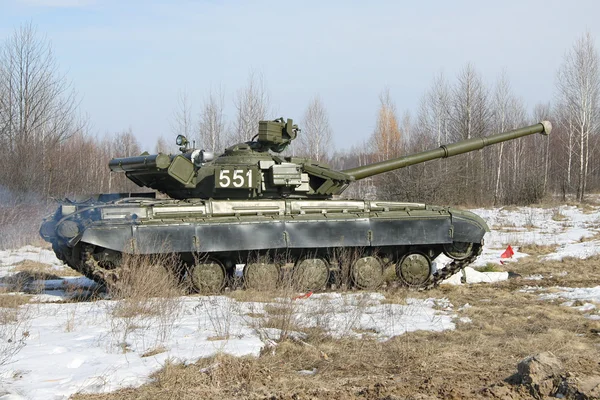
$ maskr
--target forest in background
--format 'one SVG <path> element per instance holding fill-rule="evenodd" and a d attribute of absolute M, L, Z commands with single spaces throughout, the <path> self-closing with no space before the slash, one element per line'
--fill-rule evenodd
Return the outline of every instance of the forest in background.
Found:
<path fill-rule="evenodd" d="M 508 74 L 503 72 L 492 84 L 483 81 L 475 65 L 467 63 L 456 76 L 448 77 L 441 73 L 434 78 L 420 99 L 417 113 L 398 112 L 388 89 L 382 89 L 373 133 L 364 142 L 345 151 L 334 151 L 332 141 L 334 129 L 329 120 L 326 105 L 316 93 L 298 123 L 302 130 L 296 142 L 287 150 L 288 154 L 309 157 L 329 164 L 335 169 L 345 169 L 437 147 L 450 142 L 493 134 L 546 120 L 552 121 L 553 129 L 551 136 L 534 135 L 456 157 L 417 165 L 356 182 L 344 193 L 345 197 L 425 202 L 469 206 L 537 203 L 547 195 L 572 196 L 579 201 L 585 201 L 585 194 L 600 188 L 600 123 L 600 57 L 593 36 L 584 32 L 565 53 L 560 69 L 556 73 L 554 100 L 528 108 L 514 92 Z M 81 197 L 91 193 L 146 191 L 128 182 L 123 174 L 111 173 L 106 165 L 111 158 L 138 155 L 144 150 L 173 153 L 177 149 L 162 137 L 152 149 L 142 149 L 134 131 L 128 130 L 99 138 L 90 132 L 76 93 L 67 76 L 61 74 L 50 43 L 30 24 L 19 28 L 0 43 L 0 156 L 3 161 L 0 170 L 0 227 L 21 225 L 25 215 L 32 216 L 31 205 L 50 205 L 55 198 Z M 251 70 L 245 86 L 237 90 L 232 99 L 226 99 L 221 89 L 206 93 L 200 108 L 193 108 L 185 91 L 173 102 L 172 135 L 182 134 L 195 141 L 197 147 L 222 152 L 227 145 L 249 140 L 256 134 L 259 120 L 275 118 L 267 83 L 261 73 Z M 226 102 L 232 102 L 235 112 L 230 120 L 224 114 Z"/>

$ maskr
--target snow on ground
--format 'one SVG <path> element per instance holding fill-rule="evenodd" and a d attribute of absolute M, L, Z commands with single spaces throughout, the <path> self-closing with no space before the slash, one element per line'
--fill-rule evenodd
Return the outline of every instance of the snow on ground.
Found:
<path fill-rule="evenodd" d="M 555 299 L 561 298 L 570 300 L 591 301 L 600 304 L 600 285 L 592 288 L 579 288 L 557 287 L 552 289 L 558 291 L 541 295 L 540 298 L 544 300 Z"/>
<path fill-rule="evenodd" d="M 566 205 L 553 208 L 519 207 L 480 209 L 469 210 L 484 218 L 491 230 L 484 237 L 485 245 L 482 253 L 472 265 L 476 268 L 492 264 L 498 265 L 512 263 L 529 255 L 519 251 L 520 246 L 533 244 L 545 246 L 550 245 L 557 245 L 556 251 L 543 257 L 543 260 L 561 260 L 565 257 L 587 258 L 600 253 L 600 240 L 581 241 L 587 238 L 591 238 L 600 233 L 600 207 L 590 206 L 587 211 L 582 211 L 579 207 Z M 508 279 L 508 273 L 480 272 L 470 268 L 465 268 L 467 283 L 494 282 Z M 442 268 L 452 260 L 442 254 L 434 260 L 434 266 L 438 269 Z M 457 285 L 461 284 L 462 273 L 457 273 L 442 283 Z M 509 244 L 513 248 L 514 254 L 510 259 L 501 259 L 501 255 L 506 249 Z M 539 277 L 526 277 L 526 279 L 543 279 Z"/>
<path fill-rule="evenodd" d="M 0 278 L 11 274 L 16 264 L 26 260 L 34 261 L 50 265 L 52 271 L 58 274 L 62 271 L 70 270 L 61 261 L 56 258 L 54 252 L 50 250 L 42 249 L 32 246 L 25 246 L 17 250 L 0 250 Z"/>
<path fill-rule="evenodd" d="M 222 351 L 233 355 L 258 354 L 263 342 L 240 314 L 214 316 L 214 321 L 207 317 L 197 298 L 181 298 L 178 307 L 178 315 L 159 318 L 113 318 L 111 312 L 116 302 L 107 300 L 85 303 L 55 304 L 32 304 L 27 306 L 23 316 L 27 333 L 26 344 L 9 363 L 1 367 L 2 373 L 0 377 L 5 389 L 29 399 L 66 398 L 76 392 L 106 392 L 129 386 L 138 386 L 148 381 L 148 376 L 163 365 L 167 359 L 190 361 Z M 212 324 L 227 324 L 226 328 L 232 336 L 227 340 L 212 340 L 218 333 Z M 166 351 L 147 357 L 143 354 L 164 345 Z"/>
<path fill-rule="evenodd" d="M 73 288 L 94 289 L 94 283 L 81 276 L 64 278 L 29 284 L 45 290 L 33 297 L 33 302 L 20 307 L 16 323 L 4 323 L 0 327 L 0 399 L 65 399 L 75 392 L 105 392 L 128 386 L 137 386 L 147 382 L 151 373 L 162 367 L 168 359 L 188 363 L 220 351 L 236 355 L 257 354 L 264 345 L 281 335 L 282 331 L 265 322 L 265 315 L 275 309 L 280 313 L 288 313 L 297 325 L 305 327 L 318 327 L 335 337 L 369 335 L 382 340 L 411 331 L 420 330 L 440 331 L 454 328 L 457 321 L 468 323 L 468 318 L 459 316 L 462 308 L 457 310 L 445 299 L 406 299 L 406 304 L 386 303 L 384 294 L 368 293 L 317 293 L 304 300 L 278 299 L 272 303 L 238 302 L 226 296 L 189 296 L 166 301 L 176 302 L 169 313 L 128 317 L 116 317 L 114 311 L 121 303 L 105 299 L 92 302 L 52 303 L 72 297 Z M 583 258 L 600 253 L 600 240 L 580 241 L 595 236 L 600 230 L 600 207 L 592 208 L 584 212 L 575 206 L 562 206 L 552 209 L 522 207 L 509 209 L 485 209 L 473 210 L 487 221 L 492 231 L 485 236 L 486 247 L 474 266 L 500 263 L 500 255 L 510 243 L 516 251 L 512 260 L 528 256 L 517 249 L 523 244 L 556 245 L 558 249 L 546 259 L 561 259 L 567 256 Z M 599 318 L 600 287 L 592 288 L 557 288 L 550 292 L 545 289 L 531 287 L 530 291 L 543 291 L 544 300 L 565 299 L 564 305 L 576 307 L 589 318 Z M 51 251 L 27 246 L 17 250 L 0 252 L 0 278 L 14 273 L 15 264 L 28 260 L 49 264 L 54 275 L 60 276 L 65 269 Z M 507 272 L 481 272 L 469 267 L 465 270 L 467 283 L 494 282 L 508 278 Z M 460 284 L 462 272 L 445 281 L 450 284 Z M 441 257 L 436 260 L 436 268 L 442 268 L 449 260 Z M 542 276 L 531 276 L 530 280 L 540 280 Z M 290 332 L 292 336 L 302 338 L 302 334 Z"/>
<path fill-rule="evenodd" d="M 589 288 L 577 288 L 559 287 L 549 288 L 553 292 L 541 294 L 539 299 L 546 300 L 565 299 L 568 300 L 560 305 L 576 308 L 579 311 L 584 313 L 585 317 L 594 320 L 600 320 L 600 310 L 598 309 L 600 306 L 600 286 Z"/>
<path fill-rule="evenodd" d="M 439 304 L 435 299 L 421 300 L 409 299 L 406 305 L 382 303 L 384 295 L 368 293 L 350 294 L 325 293 L 298 300 L 282 299 L 274 304 L 239 302 L 225 296 L 185 297 L 166 301 L 176 301 L 176 313 L 163 316 L 123 318 L 113 316 L 112 311 L 117 305 L 116 301 L 103 300 L 94 302 L 55 304 L 39 303 L 22 306 L 20 314 L 21 326 L 5 326 L 4 331 L 22 339 L 25 344 L 9 363 L 0 366 L 0 381 L 5 391 L 30 399 L 65 398 L 76 392 L 106 392 L 129 386 L 138 386 L 148 381 L 150 374 L 162 367 L 167 360 L 190 362 L 220 352 L 236 355 L 258 355 L 266 340 L 277 338 L 282 331 L 271 328 L 262 328 L 266 320 L 256 316 L 265 313 L 265 306 L 277 307 L 291 316 L 299 326 L 319 327 L 336 337 L 368 334 L 383 339 L 409 331 L 422 330 L 440 331 L 455 328 L 452 306 L 442 303 L 447 310 L 438 310 Z M 148 357 L 143 354 L 164 346 L 164 351 Z"/>
<path fill-rule="evenodd" d="M 587 258 L 595 255 L 600 253 L 600 240 L 591 241 L 578 243 L 569 243 L 563 244 L 557 252 L 548 255 L 542 258 L 545 260 L 557 260 L 559 261 L 566 257 Z"/>
<path fill-rule="evenodd" d="M 276 299 L 273 303 L 239 302 L 225 296 L 191 296 L 157 301 L 157 307 L 166 307 L 165 312 L 153 315 L 115 316 L 115 311 L 122 303 L 106 299 L 92 302 L 50 303 L 68 299 L 73 287 L 93 287 L 93 282 L 81 277 L 66 277 L 58 280 L 49 280 L 36 287 L 45 289 L 33 297 L 32 302 L 19 308 L 16 321 L 0 325 L 0 398 L 65 399 L 77 392 L 106 392 L 129 386 L 138 386 L 148 381 L 151 373 L 161 368 L 168 360 L 188 363 L 219 352 L 236 355 L 257 354 L 264 345 L 282 334 L 281 330 L 266 324 L 266 316 L 273 308 L 290 316 L 298 326 L 320 328 L 335 337 L 368 335 L 382 340 L 411 331 L 422 330 L 441 331 L 454 328 L 458 317 L 450 303 L 443 299 L 407 299 L 406 304 L 386 303 L 384 295 L 375 293 L 329 293 L 315 294 L 305 299 Z M 50 251 L 28 247 L 13 251 L 0 253 L 0 270 L 4 276 L 11 274 L 15 264 L 25 259 L 42 262 L 63 268 Z"/>
<path fill-rule="evenodd" d="M 508 279 L 510 273 L 506 272 L 480 272 L 471 267 L 465 267 L 466 282 L 467 284 L 478 283 L 492 283 L 502 281 Z M 444 284 L 458 285 L 462 284 L 461 280 L 463 276 L 462 272 L 459 272 L 441 283 Z"/>
<path fill-rule="evenodd" d="M 564 205 L 553 208 L 519 207 L 504 208 L 476 209 L 470 210 L 482 217 L 492 229 L 485 237 L 485 245 L 482 255 L 475 261 L 474 266 L 483 266 L 489 263 L 499 264 L 500 256 L 509 244 L 514 248 L 515 254 L 511 259 L 515 260 L 527 255 L 518 251 L 519 246 L 530 244 L 558 246 L 556 251 L 546 256 L 547 260 L 561 260 L 565 257 L 571 257 L 586 258 L 596 254 L 600 254 L 600 240 L 580 241 L 596 236 L 600 231 L 600 207 L 591 206 L 586 210 L 573 206 Z"/>

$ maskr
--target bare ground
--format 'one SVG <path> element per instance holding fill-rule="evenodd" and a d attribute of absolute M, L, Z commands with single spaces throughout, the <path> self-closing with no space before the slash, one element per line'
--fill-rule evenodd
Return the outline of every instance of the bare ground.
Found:
<path fill-rule="evenodd" d="M 540 281 L 530 281 L 518 277 L 496 285 L 445 286 L 426 292 L 387 291 L 388 301 L 402 302 L 408 297 L 446 297 L 457 307 L 468 303 L 472 306 L 459 314 L 470 318 L 472 323 L 458 323 L 455 331 L 410 333 L 382 342 L 372 339 L 332 339 L 315 330 L 309 330 L 305 342 L 287 340 L 270 349 L 265 349 L 260 357 L 234 357 L 221 354 L 187 366 L 168 364 L 153 376 L 153 382 L 137 389 L 124 389 L 114 393 L 97 395 L 75 395 L 75 399 L 210 399 L 244 398 L 249 399 L 428 399 L 433 398 L 456 399 L 498 398 L 505 399 L 521 399 L 532 398 L 524 386 L 511 383 L 510 377 L 516 372 L 516 365 L 524 357 L 544 351 L 551 351 L 559 358 L 571 376 L 600 375 L 600 322 L 586 319 L 579 311 L 560 305 L 561 301 L 541 301 L 537 293 L 520 292 L 523 287 L 533 285 L 548 286 L 590 287 L 600 285 L 600 257 L 584 260 L 568 259 L 562 262 L 541 262 L 534 256 L 506 267 L 523 276 L 540 274 L 545 277 Z"/>

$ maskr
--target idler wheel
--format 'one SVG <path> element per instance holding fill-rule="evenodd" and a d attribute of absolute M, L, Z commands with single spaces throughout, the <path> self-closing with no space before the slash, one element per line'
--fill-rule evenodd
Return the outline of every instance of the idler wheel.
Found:
<path fill-rule="evenodd" d="M 224 265 L 217 260 L 211 258 L 195 264 L 190 271 L 191 280 L 195 290 L 200 293 L 217 293 L 224 287 L 226 275 Z"/>
<path fill-rule="evenodd" d="M 472 255 L 474 250 L 474 246 L 473 243 L 467 242 L 452 242 L 454 243 L 444 244 L 443 249 L 444 254 L 449 257 L 455 260 L 462 260 L 466 259 Z"/>
<path fill-rule="evenodd" d="M 355 261 L 351 268 L 351 276 L 352 280 L 357 287 L 370 290 L 379 288 L 383 282 L 383 264 L 379 258 L 372 256 L 366 256 Z"/>
<path fill-rule="evenodd" d="M 261 290 L 266 291 L 275 289 L 280 279 L 280 270 L 278 264 L 271 262 L 250 262 L 244 268 L 244 284 L 247 289 Z"/>
<path fill-rule="evenodd" d="M 324 258 L 305 258 L 299 260 L 294 268 L 293 277 L 294 286 L 301 290 L 319 290 L 324 288 L 329 279 L 329 264 Z"/>
<path fill-rule="evenodd" d="M 421 253 L 411 253 L 404 256 L 400 262 L 396 266 L 396 276 L 408 286 L 418 287 L 424 285 L 429 280 L 432 273 L 432 267 L 431 260 L 425 255 Z"/>

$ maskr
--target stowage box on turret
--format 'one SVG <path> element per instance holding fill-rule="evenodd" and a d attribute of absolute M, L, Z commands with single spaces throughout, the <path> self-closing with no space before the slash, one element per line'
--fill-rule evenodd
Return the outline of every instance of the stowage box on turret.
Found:
<path fill-rule="evenodd" d="M 191 148 L 185 136 L 176 139 L 182 153 L 174 155 L 160 154 L 112 159 L 109 164 L 110 171 L 121 172 L 138 185 L 167 194 L 171 199 L 157 199 L 155 193 L 101 194 L 82 202 L 64 201 L 55 212 L 44 220 L 40 230 L 42 237 L 51 243 L 57 256 L 74 269 L 98 281 L 117 279 L 123 254 L 156 254 L 162 252 L 176 253 L 184 266 L 181 278 L 189 279 L 197 291 L 219 291 L 235 276 L 236 266 L 243 264 L 243 282 L 246 287 L 259 287 L 268 280 L 275 284 L 281 278 L 283 262 L 301 289 L 319 290 L 327 287 L 339 270 L 347 270 L 351 283 L 360 288 L 371 289 L 382 285 L 384 267 L 394 265 L 399 282 L 414 287 L 429 288 L 469 264 L 480 254 L 487 225 L 476 214 L 451 208 L 414 203 L 383 201 L 345 200 L 336 198 L 354 181 L 437 158 L 443 158 L 481 149 L 486 146 L 536 133 L 548 134 L 552 128 L 548 121 L 492 136 L 461 141 L 431 150 L 342 171 L 334 171 L 324 164 L 308 159 L 279 155 L 300 132 L 290 120 L 260 121 L 258 133 L 252 141 L 235 144 L 216 157 L 212 152 Z M 435 270 L 431 261 L 443 253 L 453 261 L 443 269 Z M 338 256 L 342 250 L 354 255 L 343 260 Z"/>

